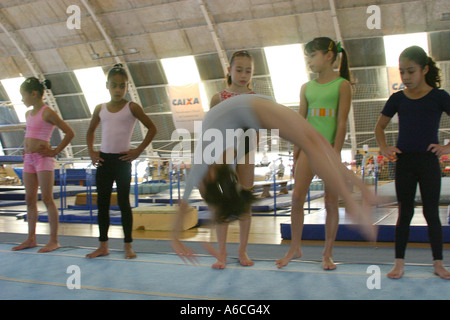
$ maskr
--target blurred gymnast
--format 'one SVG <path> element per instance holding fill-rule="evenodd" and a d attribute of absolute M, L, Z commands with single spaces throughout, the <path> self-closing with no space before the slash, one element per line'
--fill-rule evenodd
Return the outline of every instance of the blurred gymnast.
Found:
<path fill-rule="evenodd" d="M 195 253 L 183 244 L 179 239 L 183 218 L 189 206 L 189 197 L 194 187 L 198 187 L 201 194 L 212 211 L 216 222 L 221 223 L 238 218 L 241 213 L 248 212 L 253 197 L 251 191 L 242 187 L 238 182 L 235 171 L 228 164 L 221 164 L 224 155 L 216 153 L 214 157 L 216 161 L 207 161 L 206 157 L 202 157 L 210 147 L 203 140 L 203 135 L 210 130 L 221 133 L 224 140 L 218 142 L 227 160 L 234 150 L 234 139 L 225 139 L 227 130 L 270 129 L 279 129 L 280 137 L 289 141 L 303 150 L 309 159 L 313 170 L 327 183 L 332 191 L 340 195 L 345 202 L 346 211 L 360 227 L 361 232 L 368 240 L 375 241 L 376 237 L 376 229 L 373 225 L 369 208 L 376 203 L 376 197 L 357 177 L 342 164 L 338 156 L 326 139 L 321 135 L 298 113 L 273 101 L 270 97 L 259 95 L 240 95 L 226 100 L 217 105 L 206 114 L 202 124 L 202 137 L 195 150 L 193 166 L 186 182 L 185 192 L 182 199 L 176 216 L 171 243 L 174 250 L 183 260 L 195 263 Z M 360 188 L 362 197 L 362 204 L 353 198 L 348 184 L 350 182 Z M 205 244 L 206 249 L 214 256 L 219 259 L 219 254 L 211 245 Z"/>

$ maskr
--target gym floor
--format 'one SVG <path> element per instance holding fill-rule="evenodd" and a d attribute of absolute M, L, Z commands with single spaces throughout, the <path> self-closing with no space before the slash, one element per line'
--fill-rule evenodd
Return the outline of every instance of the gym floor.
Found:
<path fill-rule="evenodd" d="M 393 243 L 385 242 L 374 245 L 364 242 L 341 241 L 336 243 L 334 253 L 337 270 L 323 271 L 320 263 L 323 241 L 303 241 L 304 258 L 293 261 L 283 269 L 278 269 L 274 262 L 287 252 L 290 241 L 281 239 L 280 223 L 289 223 L 290 216 L 253 216 L 248 251 L 255 264 L 251 267 L 241 267 L 236 257 L 239 238 L 239 225 L 235 222 L 230 224 L 228 239 L 227 269 L 220 271 L 210 268 L 214 260 L 201 246 L 201 241 L 216 241 L 214 229 L 202 226 L 185 231 L 182 235 L 183 240 L 199 254 L 196 266 L 186 265 L 173 253 L 169 241 L 171 232 L 133 231 L 133 246 L 138 255 L 137 259 L 125 260 L 123 256 L 122 226 L 111 225 L 109 234 L 111 252 L 110 256 L 89 260 L 84 256 L 98 245 L 98 228 L 96 224 L 59 223 L 59 236 L 62 249 L 46 254 L 37 254 L 38 247 L 14 253 L 10 248 L 26 239 L 28 223 L 13 216 L 0 216 L 0 300 L 155 300 L 170 300 L 193 301 L 218 300 L 395 300 L 450 300 L 449 282 L 435 277 L 431 264 L 431 251 L 428 243 L 412 243 L 408 245 L 406 275 L 400 280 L 389 280 L 385 275 L 392 268 L 393 256 Z M 37 222 L 38 244 L 45 244 L 48 239 L 49 227 L 47 223 Z M 70 266 L 76 266 L 81 274 L 80 290 L 68 290 L 72 280 Z M 449 244 L 444 244 L 445 265 L 449 265 Z M 323 199 L 312 201 L 312 206 L 323 207 Z M 372 279 L 373 266 L 378 270 L 378 280 Z M 21 207 L 11 207 L 11 210 L 25 210 Z M 45 211 L 43 204 L 39 201 L 39 209 Z M 175 313 L 181 310 L 171 309 Z"/>

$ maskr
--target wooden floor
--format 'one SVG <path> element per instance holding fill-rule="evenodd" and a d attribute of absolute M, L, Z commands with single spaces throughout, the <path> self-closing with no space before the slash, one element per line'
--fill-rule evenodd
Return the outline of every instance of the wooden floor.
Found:
<path fill-rule="evenodd" d="M 249 241 L 250 243 L 271 244 L 285 243 L 281 238 L 280 223 L 290 222 L 290 217 L 286 216 L 282 217 L 255 216 L 252 220 Z M 98 237 L 99 235 L 97 224 L 59 223 L 59 235 Z M 27 222 L 22 219 L 18 219 L 13 216 L 0 216 L 0 232 L 27 234 L 28 230 Z M 208 227 L 203 226 L 188 230 L 182 233 L 182 238 L 186 241 L 215 241 L 215 230 Z M 171 234 L 167 231 L 153 231 L 135 230 L 133 233 L 133 238 L 138 239 L 159 239 L 161 240 L 170 239 Z M 237 221 L 230 224 L 228 234 L 228 241 L 233 242 L 239 242 L 239 225 Z M 123 238 L 122 226 L 110 225 L 109 238 Z M 49 224 L 37 222 L 36 234 L 49 234 Z M 38 202 L 38 207 L 40 211 L 46 211 L 45 207 L 42 202 Z M 8 207 L 12 210 L 25 210 L 24 206 Z M 66 203 L 71 204 L 74 202 L 74 198 L 69 197 Z"/>
<path fill-rule="evenodd" d="M 249 243 L 262 244 L 289 244 L 291 240 L 283 240 L 281 236 L 280 223 L 290 223 L 290 216 L 253 216 L 251 228 L 249 236 Z M 76 236 L 95 237 L 99 237 L 98 226 L 95 224 L 59 223 L 59 235 Z M 0 216 L 0 232 L 24 234 L 24 240 L 28 231 L 28 223 L 22 219 L 18 219 L 14 216 Z M 185 241 L 216 241 L 215 232 L 215 228 L 205 227 L 204 226 L 188 230 L 182 233 L 182 239 Z M 170 232 L 166 231 L 140 231 L 133 231 L 133 239 L 151 239 L 166 240 L 170 239 Z M 230 224 L 228 232 L 228 242 L 239 243 L 239 225 L 237 221 Z M 122 226 L 111 225 L 109 232 L 109 238 L 123 238 Z M 49 234 L 49 224 L 37 222 L 36 233 L 44 235 Z M 366 242 L 354 242 L 342 241 L 335 244 L 341 246 L 370 246 L 374 245 Z M 318 199 L 311 203 L 311 207 L 319 207 L 323 208 L 323 199 Z M 323 241 L 302 241 L 306 245 L 323 245 Z M 381 247 L 393 247 L 393 243 L 377 243 L 376 246 Z M 409 246 L 420 247 L 429 247 L 429 244 L 419 244 L 409 244 Z M 38 207 L 40 211 L 46 211 L 45 207 L 42 202 L 38 202 Z M 7 207 L 13 210 L 25 210 L 25 206 L 19 206 L 17 207 Z M 66 203 L 70 204 L 74 203 L 74 198 L 69 197 Z M 449 249 L 450 244 L 444 244 L 444 248 Z"/>

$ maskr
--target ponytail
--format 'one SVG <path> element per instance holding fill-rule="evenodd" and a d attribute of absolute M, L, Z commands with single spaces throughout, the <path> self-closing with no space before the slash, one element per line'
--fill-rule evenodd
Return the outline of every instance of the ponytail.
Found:
<path fill-rule="evenodd" d="M 318 37 L 309 42 L 305 46 L 305 53 L 310 53 L 314 51 L 324 51 L 326 52 L 331 51 L 334 55 L 332 63 L 336 61 L 338 53 L 341 53 L 341 57 L 339 69 L 339 73 L 341 77 L 351 82 L 351 76 L 349 66 L 348 56 L 346 51 L 342 46 L 340 42 L 336 42 L 331 39 L 327 37 Z"/>
<path fill-rule="evenodd" d="M 22 83 L 21 88 L 22 89 L 29 93 L 36 91 L 40 94 L 41 98 L 43 96 L 45 89 L 51 90 L 52 85 L 51 81 L 46 79 L 46 80 L 41 81 L 35 77 L 29 77 Z"/>
<path fill-rule="evenodd" d="M 426 79 L 427 84 L 434 88 L 440 88 L 441 86 L 440 70 L 437 66 L 435 61 L 430 57 L 428 57 L 427 66 L 428 64 L 429 70 L 425 76 L 425 81 Z"/>
<path fill-rule="evenodd" d="M 441 86 L 440 69 L 436 65 L 435 61 L 430 57 L 427 54 L 421 47 L 417 46 L 412 46 L 405 49 L 400 55 L 400 59 L 407 59 L 413 61 L 423 68 L 428 65 L 429 69 L 425 76 L 425 80 L 428 85 L 434 88 L 440 88 Z"/>
<path fill-rule="evenodd" d="M 351 76 L 349 67 L 348 58 L 346 51 L 342 48 L 341 49 L 341 57 L 339 71 L 340 76 L 350 82 L 352 82 L 351 80 Z"/>

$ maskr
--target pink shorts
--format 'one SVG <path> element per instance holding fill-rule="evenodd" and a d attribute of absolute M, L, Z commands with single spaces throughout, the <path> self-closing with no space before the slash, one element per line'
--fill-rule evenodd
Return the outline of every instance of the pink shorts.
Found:
<path fill-rule="evenodd" d="M 24 154 L 24 167 L 23 172 L 30 173 L 36 173 L 42 171 L 54 171 L 56 161 L 54 157 L 46 157 L 38 153 L 28 153 Z"/>

